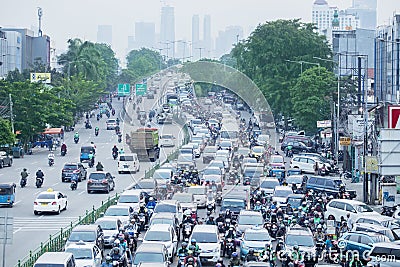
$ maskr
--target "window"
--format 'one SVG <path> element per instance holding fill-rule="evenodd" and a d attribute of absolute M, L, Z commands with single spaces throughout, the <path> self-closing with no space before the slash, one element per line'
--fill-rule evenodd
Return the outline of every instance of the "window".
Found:
<path fill-rule="evenodd" d="M 365 236 L 361 236 L 360 241 L 361 244 L 365 244 L 366 245 L 370 243 L 371 243 L 371 239 L 369 237 Z"/>
<path fill-rule="evenodd" d="M 325 182 L 325 186 L 328 187 L 333 188 L 334 186 L 334 182 L 330 180 L 326 180 Z"/>
<path fill-rule="evenodd" d="M 307 162 L 310 164 L 315 164 L 315 161 L 312 159 L 307 159 Z"/>
<path fill-rule="evenodd" d="M 329 205 L 330 207 L 335 208 L 336 208 L 337 204 L 337 202 L 336 201 L 332 201 Z"/>
<path fill-rule="evenodd" d="M 340 202 L 337 202 L 336 207 L 338 209 L 345 210 L 345 204 Z"/>
<path fill-rule="evenodd" d="M 300 158 L 300 160 L 299 161 L 303 163 L 307 163 L 307 158 Z"/>
<path fill-rule="evenodd" d="M 315 184 L 317 179 L 315 177 L 311 177 L 309 180 L 310 185 L 311 184 Z"/>
<path fill-rule="evenodd" d="M 359 241 L 359 236 L 357 235 L 349 235 L 351 236 L 347 239 L 350 241 L 358 243 Z"/>
<path fill-rule="evenodd" d="M 346 211 L 353 212 L 351 213 L 356 213 L 356 211 L 353 206 L 349 205 L 351 204 L 346 204 Z"/>

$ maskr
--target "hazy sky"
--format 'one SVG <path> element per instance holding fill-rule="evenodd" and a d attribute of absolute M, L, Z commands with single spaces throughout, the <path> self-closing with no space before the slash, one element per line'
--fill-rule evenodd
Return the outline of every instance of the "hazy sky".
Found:
<path fill-rule="evenodd" d="M 97 37 L 97 26 L 104 24 L 113 26 L 113 48 L 120 57 L 124 56 L 127 48 L 127 36 L 134 34 L 134 21 L 156 22 L 156 32 L 159 32 L 161 5 L 168 4 L 175 7 L 176 40 L 181 39 L 191 40 L 191 19 L 193 14 L 199 14 L 201 27 L 203 22 L 203 14 L 210 14 L 213 38 L 215 38 L 219 30 L 223 30 L 226 26 L 239 25 L 243 27 L 244 33 L 248 34 L 250 30 L 259 24 L 269 20 L 299 18 L 306 22 L 311 22 L 311 11 L 314 0 L 190 0 L 116 0 L 112 1 L 98 0 L 0 0 L 1 11 L 0 20 L 0 27 L 15 27 L 28 28 L 37 27 L 37 7 L 41 7 L 43 11 L 42 24 L 43 33 L 50 36 L 54 47 L 60 52 L 66 49 L 68 39 L 76 37 L 95 42 Z M 388 23 L 394 12 L 400 12 L 400 0 L 378 0 L 378 25 Z M 343 9 L 351 6 L 352 0 L 328 0 L 329 5 L 335 5 Z"/>

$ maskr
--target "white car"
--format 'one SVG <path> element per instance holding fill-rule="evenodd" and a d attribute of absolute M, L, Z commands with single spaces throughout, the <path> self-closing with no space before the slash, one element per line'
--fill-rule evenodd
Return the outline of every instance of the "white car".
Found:
<path fill-rule="evenodd" d="M 178 241 L 177 238 L 176 233 L 172 225 L 162 224 L 152 224 L 144 236 L 143 240 L 143 244 L 162 244 L 166 247 L 168 252 L 168 256 L 171 262 L 177 251 L 177 245 Z"/>
<path fill-rule="evenodd" d="M 207 203 L 207 188 L 204 186 L 191 186 L 187 188 L 187 192 L 193 194 L 194 200 L 198 208 L 199 207 L 206 207 Z"/>
<path fill-rule="evenodd" d="M 123 205 L 131 207 L 135 210 L 137 210 L 139 207 L 140 203 L 144 203 L 143 192 L 141 189 L 129 189 L 131 190 L 127 190 L 120 194 L 119 198 L 118 199 L 117 205 Z"/>
<path fill-rule="evenodd" d="M 87 266 L 96 267 L 100 267 L 102 263 L 102 253 L 101 251 L 96 245 L 83 242 L 80 242 L 69 245 L 65 250 L 65 252 L 68 252 L 73 254 L 74 255 L 76 267 L 89 267 Z"/>
<path fill-rule="evenodd" d="M 104 237 L 104 246 L 106 247 L 110 247 L 112 246 L 115 239 L 119 233 L 119 231 L 120 227 L 124 227 L 121 221 L 117 218 L 110 217 L 106 218 L 105 217 L 101 217 L 96 220 L 94 224 L 99 225 L 103 231 Z"/>
<path fill-rule="evenodd" d="M 292 187 L 286 186 L 276 186 L 273 193 L 272 200 L 277 202 L 279 206 L 280 205 L 286 205 L 288 196 L 291 194 L 293 194 Z"/>
<path fill-rule="evenodd" d="M 104 218 L 109 217 L 117 218 L 121 220 L 121 222 L 125 225 L 129 223 L 131 213 L 130 212 L 130 206 L 122 205 L 113 205 L 109 207 L 108 207 L 104 215 Z"/>
<path fill-rule="evenodd" d="M 36 198 L 34 202 L 34 214 L 37 215 L 40 213 L 45 212 L 53 212 L 59 214 L 62 210 L 66 210 L 67 208 L 67 196 L 65 195 L 59 191 L 53 191 L 52 189 L 48 189 L 48 190 L 40 193 Z"/>
<path fill-rule="evenodd" d="M 114 130 L 116 128 L 117 124 L 117 123 L 116 119 L 108 119 L 106 122 L 106 129 L 109 130 Z"/>
<path fill-rule="evenodd" d="M 204 224 L 200 225 L 195 225 L 190 240 L 194 239 L 197 241 L 197 245 L 202 249 L 199 256 L 201 261 L 215 264 L 220 257 L 220 250 L 221 246 L 218 231 L 217 225 L 207 225 Z"/>
<path fill-rule="evenodd" d="M 160 135 L 159 139 L 161 148 L 162 147 L 174 147 L 175 145 L 175 137 L 173 135 L 167 134 L 163 134 L 165 135 Z"/>
<path fill-rule="evenodd" d="M 344 199 L 334 199 L 328 203 L 326 207 L 326 211 L 325 214 L 327 219 L 331 214 L 335 219 L 336 221 L 340 221 L 340 217 L 346 218 L 347 214 L 350 214 L 350 218 L 355 222 L 358 218 L 363 217 L 377 217 L 382 216 L 375 211 L 369 206 L 360 201 Z"/>
<path fill-rule="evenodd" d="M 195 155 L 196 158 L 199 158 L 201 155 L 200 147 L 199 143 L 189 143 L 187 144 L 193 146 L 193 151 Z"/>
<path fill-rule="evenodd" d="M 125 153 L 127 154 L 123 154 L 119 155 L 118 166 L 118 173 L 120 173 L 120 174 L 125 172 L 132 173 L 132 172 L 135 173 L 139 171 L 140 169 L 140 167 L 138 157 L 136 153 Z"/>

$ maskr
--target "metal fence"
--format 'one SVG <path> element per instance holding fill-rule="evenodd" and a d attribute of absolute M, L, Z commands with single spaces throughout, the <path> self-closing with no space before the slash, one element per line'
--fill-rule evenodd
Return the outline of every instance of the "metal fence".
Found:
<path fill-rule="evenodd" d="M 102 216 L 109 206 L 113 205 L 118 198 L 118 193 L 112 197 L 108 197 L 107 201 L 102 201 L 102 202 L 99 208 L 95 209 L 94 205 L 91 210 L 86 210 L 85 215 L 79 217 L 77 221 L 71 222 L 69 226 L 61 229 L 56 234 L 50 235 L 48 240 L 41 243 L 40 247 L 36 248 L 35 250 L 31 250 L 27 256 L 21 260 L 18 260 L 16 267 L 32 267 L 36 261 L 40 256 L 46 252 L 54 252 L 61 251 L 64 247 L 67 240 L 73 228 L 78 225 L 82 225 L 91 224 L 95 222 L 98 218 Z"/>

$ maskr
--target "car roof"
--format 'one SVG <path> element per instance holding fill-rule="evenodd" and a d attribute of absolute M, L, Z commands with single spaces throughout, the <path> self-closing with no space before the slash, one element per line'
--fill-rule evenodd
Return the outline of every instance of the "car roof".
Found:
<path fill-rule="evenodd" d="M 94 243 L 88 243 L 77 241 L 79 242 L 76 242 L 69 244 L 67 248 L 66 247 L 66 251 L 68 248 L 78 248 L 80 249 L 85 248 L 89 248 L 91 249 L 96 246 Z"/>
<path fill-rule="evenodd" d="M 117 209 L 118 208 L 119 209 L 123 208 L 128 209 L 131 207 L 127 205 L 112 205 L 110 206 L 106 209 L 111 209 L 109 208 L 114 209 L 114 208 Z"/>
<path fill-rule="evenodd" d="M 159 253 L 163 253 L 165 250 L 165 246 L 164 244 L 156 243 L 143 243 L 139 246 L 138 247 L 136 251 L 136 254 L 140 252 L 147 253 L 152 253 L 154 252 Z"/>
<path fill-rule="evenodd" d="M 170 224 L 154 224 L 149 227 L 149 228 L 146 232 L 146 234 L 151 231 L 162 232 L 168 232 L 170 230 L 171 226 Z"/>
<path fill-rule="evenodd" d="M 357 231 L 353 231 L 346 233 L 347 235 L 352 234 L 364 235 L 371 236 L 371 237 L 374 236 L 381 236 L 384 234 L 373 232 Z"/>
<path fill-rule="evenodd" d="M 265 232 L 269 234 L 269 231 L 266 229 L 262 227 L 252 227 L 248 228 L 243 232 L 248 233 L 256 233 Z"/>
<path fill-rule="evenodd" d="M 126 190 L 119 194 L 121 195 L 119 196 L 124 195 L 134 195 L 136 196 L 142 194 L 143 191 L 139 189 L 128 189 L 130 190 Z"/>
<path fill-rule="evenodd" d="M 349 204 L 354 205 L 367 205 L 364 203 L 356 200 L 344 199 L 333 199 L 332 201 L 340 202 Z"/>
<path fill-rule="evenodd" d="M 258 215 L 262 216 L 262 214 L 261 213 L 257 211 L 247 210 L 241 210 L 239 214 L 239 216 L 242 215 L 247 215 L 260 216 Z"/>
<path fill-rule="evenodd" d="M 175 214 L 167 212 L 162 212 L 158 213 L 154 213 L 151 217 L 151 221 L 152 220 L 155 218 L 160 219 L 160 218 L 169 219 L 175 219 Z"/>
<path fill-rule="evenodd" d="M 378 242 L 373 244 L 373 247 L 380 247 L 391 248 L 400 249 L 400 244 L 396 242 Z"/>
<path fill-rule="evenodd" d="M 296 198 L 301 199 L 305 197 L 305 195 L 303 194 L 292 194 L 288 195 L 288 198 Z"/>
<path fill-rule="evenodd" d="M 365 223 L 355 223 L 353 226 L 353 228 L 354 230 L 356 226 L 359 226 L 364 228 L 368 228 L 370 229 L 379 231 L 380 230 L 389 230 L 389 228 L 379 225 L 375 224 Z"/>
<path fill-rule="evenodd" d="M 156 204 L 158 205 L 163 204 L 168 205 L 172 205 L 174 206 L 178 203 L 180 202 L 178 200 L 174 200 L 171 199 L 167 200 L 163 200 Z"/>
<path fill-rule="evenodd" d="M 96 222 L 109 221 L 111 221 L 116 222 L 121 220 L 115 216 L 105 216 L 107 217 L 102 217 L 98 218 L 95 222 L 95 226 L 96 224 Z"/>
<path fill-rule="evenodd" d="M 216 225 L 196 224 L 192 232 L 218 232 L 218 229 Z"/>
<path fill-rule="evenodd" d="M 372 216 L 374 217 L 368 216 L 359 216 L 356 221 L 358 221 L 360 219 L 367 219 L 379 222 L 393 221 L 394 219 L 392 217 L 382 216 Z"/>
<path fill-rule="evenodd" d="M 275 189 L 273 190 L 282 190 L 289 191 L 293 191 L 291 187 L 287 186 L 275 186 Z"/>
<path fill-rule="evenodd" d="M 99 226 L 95 224 L 90 224 L 88 225 L 79 225 L 75 226 L 72 230 L 72 232 L 76 232 L 80 231 L 78 232 L 85 231 L 97 231 L 97 230 Z"/>
<path fill-rule="evenodd" d="M 53 194 L 55 195 L 62 192 L 58 191 L 48 191 L 49 189 L 45 191 L 39 193 L 38 195 L 45 194 Z"/>
<path fill-rule="evenodd" d="M 297 225 L 293 227 L 291 227 L 287 230 L 287 234 L 298 235 L 312 235 L 312 233 L 310 229 L 305 227 L 302 227 Z"/>
<path fill-rule="evenodd" d="M 67 252 L 46 252 L 42 255 L 41 255 L 35 263 L 37 264 L 40 263 L 48 263 L 46 264 L 52 263 L 56 263 L 60 261 L 65 261 L 74 256 L 72 255 L 74 254 Z"/>

